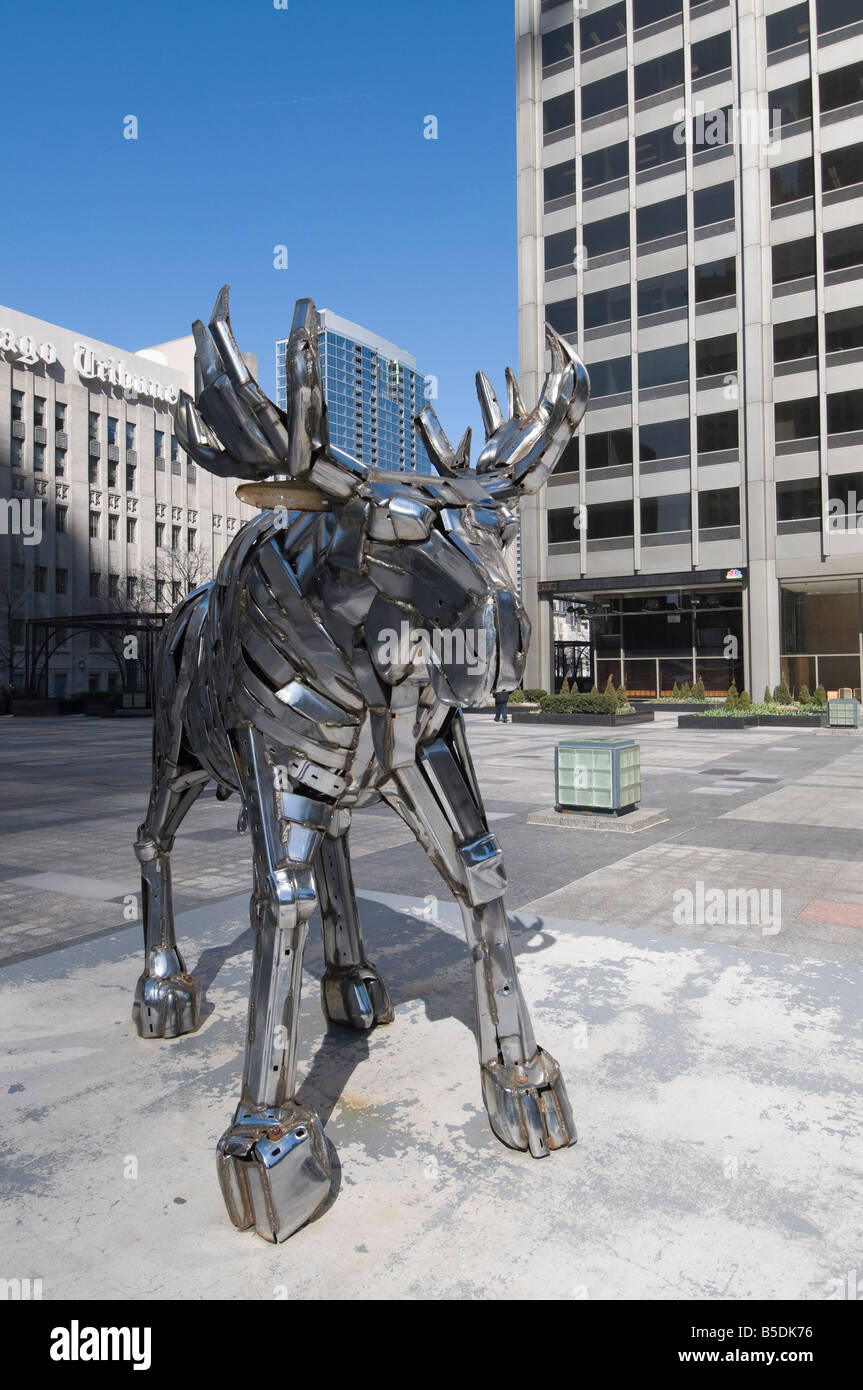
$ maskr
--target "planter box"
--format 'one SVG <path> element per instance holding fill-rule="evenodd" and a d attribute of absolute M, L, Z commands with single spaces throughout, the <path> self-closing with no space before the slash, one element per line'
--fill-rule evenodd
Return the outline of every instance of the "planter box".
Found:
<path fill-rule="evenodd" d="M 785 727 L 790 728 L 813 727 L 824 727 L 824 718 L 821 714 L 809 715 L 756 715 L 721 717 L 705 717 L 694 715 L 678 716 L 678 728 L 697 729 L 719 729 L 723 728 L 742 729 L 753 727 Z"/>
<path fill-rule="evenodd" d="M 824 727 L 826 720 L 823 714 L 807 714 L 805 715 L 757 715 L 757 723 L 759 727 Z"/>
<path fill-rule="evenodd" d="M 481 707 L 462 707 L 461 711 L 463 715 L 494 715 L 495 711 L 494 706 L 483 706 Z M 506 713 L 508 717 L 512 717 L 516 711 L 529 711 L 538 709 L 538 705 L 535 704 L 522 702 L 508 705 Z"/>
<path fill-rule="evenodd" d="M 654 722 L 653 712 L 637 713 L 629 714 L 561 714 L 529 713 L 512 715 L 513 722 L 537 725 L 551 725 L 567 727 L 584 726 L 611 727 L 619 727 L 627 725 Z"/>
<path fill-rule="evenodd" d="M 50 698 L 15 698 L 12 709 L 13 715 L 20 717 L 78 715 L 83 714 L 83 702 Z"/>
<path fill-rule="evenodd" d="M 684 701 L 660 701 L 648 699 L 640 699 L 636 697 L 630 699 L 630 703 L 634 705 L 638 710 L 651 710 L 655 712 L 665 711 L 669 712 L 696 713 L 708 708 L 714 708 L 722 701 L 706 701 L 702 702 Z"/>

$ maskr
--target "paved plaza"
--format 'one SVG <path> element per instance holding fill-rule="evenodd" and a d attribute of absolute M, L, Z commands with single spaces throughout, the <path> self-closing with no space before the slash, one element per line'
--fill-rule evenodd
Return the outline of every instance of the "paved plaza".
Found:
<path fill-rule="evenodd" d="M 392 813 L 377 807 L 356 815 L 351 845 L 368 944 L 393 994 L 396 1023 L 365 1038 L 325 1026 L 317 994 L 322 962 L 318 933 L 311 932 L 301 1026 L 300 1099 L 318 1109 L 338 1154 L 338 1194 L 328 1212 L 279 1248 L 229 1226 L 215 1179 L 214 1146 L 238 1099 L 249 965 L 249 838 L 236 833 L 237 804 L 205 793 L 182 826 L 174 856 L 177 930 L 190 967 L 205 981 L 209 1009 L 199 1033 L 168 1042 L 141 1042 L 129 1020 L 140 947 L 137 869 L 130 845 L 147 799 L 150 726 L 147 720 L 1 719 L 0 979 L 4 1040 L 2 1277 L 42 1278 L 45 1297 L 734 1299 L 841 1298 L 860 1262 L 859 1044 L 855 1043 L 863 946 L 863 732 L 818 730 L 678 731 L 674 715 L 624 731 L 641 743 L 645 803 L 668 817 L 635 835 L 527 824 L 529 814 L 552 806 L 555 727 L 503 726 L 469 715 L 469 735 L 493 828 L 506 853 L 518 964 L 540 1041 L 562 1063 L 579 1129 L 579 1145 L 538 1162 L 502 1148 L 489 1131 L 478 1084 L 468 963 L 454 906 L 422 853 Z M 745 922 L 714 906 L 742 890 L 756 906 Z"/>

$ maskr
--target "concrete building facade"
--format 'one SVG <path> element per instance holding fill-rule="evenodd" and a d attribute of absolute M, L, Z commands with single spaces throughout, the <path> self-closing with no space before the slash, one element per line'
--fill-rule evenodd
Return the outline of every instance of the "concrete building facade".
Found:
<path fill-rule="evenodd" d="M 431 463 L 412 422 L 435 393 L 434 379 L 419 374 L 414 357 L 378 335 L 325 309 L 318 313 L 319 347 L 332 443 L 370 466 L 397 471 L 433 472 Z M 284 409 L 286 401 L 285 359 L 288 339 L 276 340 L 277 404 Z"/>
<path fill-rule="evenodd" d="M 211 577 L 225 549 L 253 510 L 237 502 L 234 482 L 214 477 L 193 465 L 179 447 L 173 424 L 173 411 L 180 389 L 192 390 L 194 345 L 190 337 L 131 353 L 10 308 L 0 307 L 0 684 L 24 688 L 26 620 L 146 610 L 168 612 L 190 588 Z M 64 697 L 84 691 L 119 691 L 123 683 L 116 658 L 95 633 L 80 633 L 59 646 L 42 674 L 40 693 Z"/>
<path fill-rule="evenodd" d="M 554 670 L 552 601 L 575 603 L 591 618 L 593 674 L 601 687 L 610 673 L 633 693 L 668 693 L 674 681 L 702 677 L 708 689 L 721 692 L 733 678 L 759 698 L 766 683 L 861 689 L 863 668 L 863 4 L 857 0 L 609 0 L 516 0 L 520 326 L 521 373 L 526 391 L 539 389 L 546 365 L 542 323 L 547 319 L 575 345 L 591 373 L 593 395 L 585 425 L 546 489 L 522 510 L 523 594 L 535 627 L 528 683 L 547 686 Z"/>

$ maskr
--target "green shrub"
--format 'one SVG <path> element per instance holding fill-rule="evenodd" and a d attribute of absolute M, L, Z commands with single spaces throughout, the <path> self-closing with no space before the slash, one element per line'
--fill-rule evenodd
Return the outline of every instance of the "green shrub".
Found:
<path fill-rule="evenodd" d="M 784 679 L 775 687 L 773 698 L 774 702 L 780 704 L 790 704 L 792 701 L 791 693 Z"/>
<path fill-rule="evenodd" d="M 527 700 L 531 702 L 537 702 L 549 693 L 545 689 L 528 687 L 524 689 L 524 694 Z"/>
<path fill-rule="evenodd" d="M 740 699 L 735 683 L 732 681 L 731 685 L 729 686 L 724 704 L 724 708 L 729 711 L 734 711 L 739 707 Z"/>
<path fill-rule="evenodd" d="M 692 688 L 691 694 L 691 698 L 700 702 L 706 701 L 706 694 L 703 682 L 699 676 Z"/>
<path fill-rule="evenodd" d="M 617 692 L 616 698 L 618 706 L 621 707 L 628 706 L 629 702 L 628 695 L 624 685 L 622 683 Z"/>
<path fill-rule="evenodd" d="M 827 693 L 825 687 L 821 684 L 819 684 L 815 691 L 814 700 L 815 703 L 822 707 L 826 707 L 827 701 Z"/>
<path fill-rule="evenodd" d="M 545 696 L 540 701 L 540 710 L 544 713 L 575 713 L 612 714 L 618 711 L 617 695 L 574 693 L 566 695 L 562 694 Z"/>
<path fill-rule="evenodd" d="M 803 684 L 800 688 L 799 695 L 799 700 L 801 704 L 806 705 L 812 703 L 812 697 L 807 685 Z"/>
<path fill-rule="evenodd" d="M 599 695 L 600 693 L 595 682 L 591 688 L 590 694 L 594 696 Z"/>
<path fill-rule="evenodd" d="M 564 695 L 570 694 L 570 685 L 568 680 L 565 676 L 560 688 L 559 694 Z"/>
<path fill-rule="evenodd" d="M 765 688 L 763 699 L 763 703 L 768 704 L 773 704 L 773 696 L 768 685 Z"/>
<path fill-rule="evenodd" d="M 752 707 L 752 701 L 749 692 L 745 689 L 740 693 L 739 702 L 740 708 L 749 711 Z"/>
<path fill-rule="evenodd" d="M 691 699 L 692 691 L 689 682 L 684 682 L 679 691 L 680 697 L 685 700 Z"/>
<path fill-rule="evenodd" d="M 525 692 L 520 688 L 516 688 L 510 695 L 509 700 L 510 704 L 517 704 L 524 703 L 526 700 Z"/>

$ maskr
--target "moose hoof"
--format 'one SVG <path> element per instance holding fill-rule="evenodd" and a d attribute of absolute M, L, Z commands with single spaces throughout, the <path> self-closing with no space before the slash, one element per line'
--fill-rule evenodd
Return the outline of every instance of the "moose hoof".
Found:
<path fill-rule="evenodd" d="M 231 1127 L 222 1137 L 217 1146 L 219 1181 L 231 1221 L 240 1229 L 254 1227 L 257 1234 L 274 1244 L 285 1240 L 318 1213 L 331 1192 L 332 1171 L 323 1128 L 315 1113 L 296 1106 L 254 1110 L 239 1106 Z"/>
<path fill-rule="evenodd" d="M 144 1038 L 173 1038 L 196 1030 L 199 1026 L 202 993 L 200 981 L 185 972 L 165 976 L 141 975 L 137 984 L 132 1014 L 139 1035 Z"/>
<path fill-rule="evenodd" d="M 533 1157 L 547 1156 L 550 1150 L 565 1147 L 576 1142 L 577 1136 L 565 1087 L 557 1062 L 539 1047 L 535 1056 L 530 1062 L 521 1065 L 496 1063 L 482 1067 L 482 1081 L 484 1100 L 493 1131 L 502 1142 L 512 1148 L 530 1152 Z"/>
<path fill-rule="evenodd" d="M 368 1031 L 377 1024 L 387 1024 L 393 1021 L 394 1016 L 388 993 L 375 966 L 365 963 L 361 965 L 338 968 L 332 967 L 327 969 L 321 981 L 322 1008 L 328 1020 L 363 1031 Z"/>

